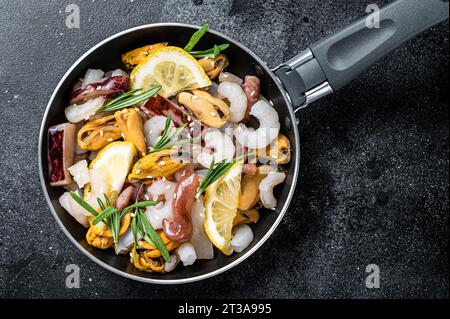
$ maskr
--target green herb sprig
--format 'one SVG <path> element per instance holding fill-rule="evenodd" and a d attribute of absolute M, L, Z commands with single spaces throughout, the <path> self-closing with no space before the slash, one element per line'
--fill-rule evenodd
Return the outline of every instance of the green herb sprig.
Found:
<path fill-rule="evenodd" d="M 229 162 L 225 160 L 222 161 L 216 165 L 214 158 L 209 168 L 205 177 L 202 181 L 197 192 L 196 197 L 197 198 L 199 198 L 205 191 L 208 186 L 212 184 L 216 181 L 230 169 L 236 162 L 236 160 Z"/>
<path fill-rule="evenodd" d="M 184 49 L 186 52 L 190 52 L 200 40 L 209 29 L 209 25 L 208 24 L 204 24 L 203 26 L 192 35 L 188 43 L 184 48 Z"/>
<path fill-rule="evenodd" d="M 121 220 L 130 210 L 135 209 L 139 209 L 139 210 L 148 206 L 154 206 L 158 203 L 154 201 L 147 201 L 137 202 L 125 208 L 121 212 L 111 204 L 105 193 L 104 195 L 104 203 L 99 197 L 97 200 L 99 206 L 102 211 L 99 213 L 88 203 L 84 200 L 75 192 L 70 192 L 71 197 L 78 203 L 95 217 L 93 221 L 92 220 L 92 225 L 96 225 L 101 222 L 104 222 L 108 227 L 112 233 L 115 246 L 116 254 L 117 252 L 117 245 L 119 237 Z M 133 227 L 133 221 L 132 223 L 132 229 Z"/>
<path fill-rule="evenodd" d="M 131 107 L 154 96 L 161 90 L 162 86 L 157 86 L 145 91 L 141 89 L 136 89 L 123 94 L 114 99 L 98 110 L 97 112 L 111 112 L 123 109 L 124 108 Z"/>
<path fill-rule="evenodd" d="M 88 203 L 84 200 L 75 192 L 70 192 L 71 197 L 78 203 L 95 217 L 93 221 L 92 220 L 92 225 L 96 225 L 101 222 L 103 222 L 107 225 L 111 232 L 113 236 L 113 240 L 115 244 L 116 249 L 119 237 L 121 218 L 122 217 L 118 209 L 112 206 L 106 194 L 103 194 L 105 199 L 104 203 L 100 198 L 97 198 L 97 201 L 102 211 L 99 213 Z"/>
<path fill-rule="evenodd" d="M 125 215 L 129 211 L 136 208 L 144 208 L 148 206 L 154 206 L 158 204 L 158 202 L 154 201 L 143 201 L 139 202 L 135 202 L 137 203 L 131 205 L 127 207 L 122 210 L 122 215 Z"/>
<path fill-rule="evenodd" d="M 208 24 L 205 24 L 198 30 L 193 34 L 188 43 L 185 47 L 184 50 L 189 53 L 194 57 L 198 59 L 203 58 L 216 58 L 220 53 L 228 48 L 229 44 L 216 45 L 212 48 L 207 50 L 199 51 L 192 51 L 195 46 L 200 40 L 207 32 L 209 28 Z"/>
<path fill-rule="evenodd" d="M 180 142 L 176 140 L 178 137 L 187 126 L 187 124 L 185 124 L 175 130 L 175 132 L 171 135 L 169 135 L 169 130 L 172 117 L 173 116 L 169 113 L 167 116 L 164 129 L 162 133 L 155 146 L 152 148 L 151 153 L 157 152 L 165 149 L 169 149 L 175 146 L 179 146 Z"/>
<path fill-rule="evenodd" d="M 164 244 L 161 238 L 148 220 L 144 213 L 140 207 L 135 207 L 133 219 L 131 223 L 131 227 L 133 236 L 133 257 L 136 263 L 137 259 L 137 243 L 139 235 L 147 242 L 151 245 L 157 248 L 161 253 L 161 255 L 166 262 L 170 262 L 171 258 L 170 254 L 167 248 Z"/>
<path fill-rule="evenodd" d="M 74 192 L 70 192 L 70 196 L 82 207 L 85 209 L 95 217 L 99 216 L 98 215 L 98 212 L 88 203 L 81 198 L 78 194 Z"/>
<path fill-rule="evenodd" d="M 229 48 L 230 45 L 228 44 L 223 44 L 219 45 L 216 45 L 212 48 L 207 50 L 199 51 L 191 51 L 190 54 L 194 57 L 198 59 L 203 58 L 216 58 L 220 53 L 228 48 Z"/>
<path fill-rule="evenodd" d="M 230 161 L 223 160 L 216 164 L 214 158 L 209 168 L 205 177 L 202 181 L 196 194 L 196 198 L 199 198 L 205 191 L 208 186 L 212 184 L 216 181 L 228 171 L 233 165 L 247 156 L 251 156 L 255 154 L 254 152 L 239 156 Z"/>

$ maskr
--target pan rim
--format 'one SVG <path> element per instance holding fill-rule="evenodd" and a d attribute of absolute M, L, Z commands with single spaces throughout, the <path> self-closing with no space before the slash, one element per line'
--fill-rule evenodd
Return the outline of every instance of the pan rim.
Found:
<path fill-rule="evenodd" d="M 270 68 L 260 58 L 244 45 L 217 31 L 211 30 L 209 32 L 221 37 L 231 43 L 233 43 L 248 53 L 272 78 L 276 84 L 280 93 L 285 101 L 287 105 L 292 127 L 295 136 L 294 173 L 287 198 L 283 205 L 277 218 L 270 228 L 258 242 L 253 247 L 233 261 L 213 271 L 197 276 L 179 279 L 163 279 L 145 278 L 119 270 L 109 265 L 88 252 L 69 232 L 58 216 L 48 193 L 43 170 L 42 152 L 43 150 L 43 139 L 45 132 L 45 124 L 47 120 L 49 111 L 57 93 L 72 71 L 88 56 L 97 49 L 107 43 L 121 36 L 143 29 L 149 29 L 162 26 L 167 27 L 186 27 L 198 30 L 199 26 L 181 23 L 155 23 L 153 24 L 146 24 L 121 31 L 101 41 L 92 47 L 76 60 L 66 72 L 58 83 L 52 94 L 46 107 L 40 128 L 38 147 L 38 162 L 40 183 L 48 206 L 59 226 L 72 243 L 85 255 L 97 264 L 110 271 L 123 277 L 140 282 L 146 283 L 167 285 L 191 283 L 213 277 L 222 273 L 236 266 L 245 260 L 262 246 L 273 233 L 283 218 L 291 202 L 296 186 L 298 178 L 300 163 L 300 140 L 296 117 L 289 99 L 281 84 Z"/>

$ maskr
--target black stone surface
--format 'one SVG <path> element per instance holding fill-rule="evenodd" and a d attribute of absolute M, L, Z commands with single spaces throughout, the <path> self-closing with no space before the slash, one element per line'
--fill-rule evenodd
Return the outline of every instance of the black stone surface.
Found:
<path fill-rule="evenodd" d="M 244 263 L 217 277 L 193 284 L 177 286 L 161 286 L 138 283 L 122 278 L 99 267 L 75 248 L 59 229 L 47 206 L 39 184 L 37 161 L 38 130 L 47 102 L 54 88 L 67 69 L 81 54 L 106 37 L 133 26 L 157 22 L 209 23 L 212 27 L 246 44 L 272 66 L 293 56 L 311 43 L 364 15 L 366 5 L 374 1 L 342 0 L 281 0 L 127 1 L 45 1 L 3 0 L 0 4 L 0 127 L 1 137 L 0 214 L 0 297 L 67 297 L 161 298 L 184 297 L 365 298 L 400 297 L 448 298 L 449 278 L 448 241 L 449 189 L 448 58 L 449 40 L 448 23 L 433 28 L 388 56 L 349 86 L 302 111 L 299 116 L 302 142 L 301 171 L 295 198 L 282 223 L 264 246 Z M 65 7 L 73 2 L 81 8 L 81 30 L 71 30 L 65 27 Z M 366 265 L 376 263 L 381 270 L 381 289 L 370 290 L 365 287 Z M 81 268 L 81 289 L 67 289 L 65 267 L 73 262 Z M 390 1 L 379 1 L 380 6 Z"/>

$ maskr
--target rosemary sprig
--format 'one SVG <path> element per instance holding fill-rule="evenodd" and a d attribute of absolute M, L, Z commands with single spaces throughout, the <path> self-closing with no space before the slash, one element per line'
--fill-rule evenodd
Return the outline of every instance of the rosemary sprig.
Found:
<path fill-rule="evenodd" d="M 92 225 L 96 225 L 100 222 L 102 222 L 107 219 L 114 214 L 116 208 L 109 206 L 107 208 L 103 208 L 102 212 L 92 221 Z"/>
<path fill-rule="evenodd" d="M 207 187 L 216 181 L 229 169 L 236 163 L 236 160 L 232 160 L 231 162 L 226 162 L 226 160 L 221 161 L 221 162 L 216 165 L 214 158 L 209 168 L 205 177 L 202 181 L 197 192 L 196 197 L 197 198 L 199 198 L 205 191 Z"/>
<path fill-rule="evenodd" d="M 209 29 L 208 24 L 205 24 L 198 30 L 193 34 L 188 43 L 185 47 L 184 50 L 189 53 L 194 57 L 199 59 L 200 58 L 206 58 L 204 57 L 212 58 L 216 58 L 220 53 L 228 48 L 229 44 L 216 45 L 212 48 L 207 50 L 199 51 L 191 51 Z"/>
<path fill-rule="evenodd" d="M 158 249 L 161 253 L 161 255 L 166 262 L 170 262 L 171 258 L 170 254 L 167 248 L 164 244 L 160 237 L 151 224 L 143 212 L 141 207 L 135 207 L 133 219 L 131 223 L 131 227 L 133 235 L 133 257 L 136 262 L 137 260 L 137 248 L 138 234 L 147 242 Z"/>
<path fill-rule="evenodd" d="M 132 232 L 133 238 L 133 257 L 135 262 L 137 262 L 137 239 L 138 227 L 136 215 L 132 218 L 131 225 Z"/>
<path fill-rule="evenodd" d="M 98 213 L 93 207 L 74 192 L 70 192 L 71 197 L 78 203 L 95 217 L 91 224 L 94 226 L 101 222 L 105 222 L 112 234 L 116 249 L 116 247 L 119 237 L 121 218 L 122 217 L 118 209 L 112 206 L 106 194 L 102 194 L 104 195 L 105 203 L 99 198 L 96 199 L 102 212 Z"/>
<path fill-rule="evenodd" d="M 129 211 L 132 209 L 139 208 L 144 208 L 148 206 L 154 206 L 158 203 L 154 201 L 142 201 L 140 202 L 136 202 L 136 203 L 131 205 L 127 207 L 122 210 L 122 215 L 124 215 Z"/>
<path fill-rule="evenodd" d="M 81 206 L 85 209 L 95 217 L 99 216 L 98 215 L 98 212 L 88 203 L 81 198 L 78 194 L 74 192 L 70 192 L 70 196 Z"/>
<path fill-rule="evenodd" d="M 179 144 L 177 141 L 178 136 L 182 133 L 182 131 L 186 128 L 187 124 L 185 124 L 180 127 L 171 135 L 169 135 L 169 131 L 171 119 L 171 114 L 169 113 L 166 120 L 165 125 L 165 127 L 158 141 L 154 147 L 152 148 L 151 153 L 157 152 L 162 150 L 165 149 L 169 149 L 175 146 L 178 146 Z"/>
<path fill-rule="evenodd" d="M 117 246 L 119 238 L 121 222 L 121 217 L 120 213 L 118 209 L 114 208 L 113 210 L 113 214 L 110 216 L 109 221 L 109 226 L 111 231 L 113 235 L 113 240 L 114 240 L 116 255 L 117 253 Z"/>
<path fill-rule="evenodd" d="M 106 210 L 105 209 L 105 207 L 103 203 L 100 199 L 101 198 L 97 198 L 97 202 L 102 211 Z M 98 216 L 97 217 L 98 219 Z"/>
<path fill-rule="evenodd" d="M 108 197 L 107 197 L 105 193 L 103 193 L 104 198 L 106 203 L 108 206 L 112 206 L 110 202 Z"/>
<path fill-rule="evenodd" d="M 170 262 L 171 261 L 171 257 L 168 251 L 161 238 L 150 223 L 145 215 L 140 208 L 136 208 L 140 216 L 140 220 L 146 235 L 148 235 L 155 246 L 158 250 L 160 250 L 162 256 L 166 262 Z"/>
<path fill-rule="evenodd" d="M 96 112 L 110 112 L 133 106 L 154 96 L 161 90 L 162 86 L 157 86 L 153 88 L 145 91 L 139 89 L 130 91 L 119 96 L 108 103 Z"/>
<path fill-rule="evenodd" d="M 101 222 L 105 222 L 112 233 L 116 251 L 117 254 L 117 245 L 119 237 L 121 221 L 122 217 L 131 210 L 135 210 L 135 215 L 131 223 L 132 232 L 135 245 L 133 250 L 135 253 L 137 242 L 137 233 L 139 232 L 144 239 L 159 249 L 164 254 L 168 255 L 168 252 L 164 244 L 160 245 L 162 242 L 159 236 L 153 228 L 150 229 L 151 225 L 146 218 L 141 209 L 150 206 L 154 206 L 158 203 L 154 201 L 143 201 L 139 202 L 137 201 L 133 204 L 126 207 L 121 212 L 112 205 L 105 193 L 104 195 L 104 202 L 99 198 L 96 199 L 102 211 L 99 214 L 93 207 L 74 192 L 69 192 L 72 198 L 95 217 L 91 225 L 96 225 Z M 154 237 L 154 233 L 159 238 L 159 242 Z M 163 252 L 164 248 L 167 252 L 167 254 Z M 140 212 L 136 215 L 136 211 Z"/>
<path fill-rule="evenodd" d="M 204 24 L 203 26 L 192 35 L 188 43 L 184 48 L 184 49 L 186 52 L 190 52 L 200 40 L 209 29 L 209 28 L 208 24 Z"/>
<path fill-rule="evenodd" d="M 199 198 L 205 191 L 208 186 L 212 184 L 216 181 L 228 171 L 233 165 L 247 156 L 250 156 L 256 153 L 252 152 L 244 155 L 239 156 L 230 161 L 223 160 L 216 164 L 214 158 L 209 168 L 205 177 L 202 181 L 196 194 L 196 198 Z"/>
<path fill-rule="evenodd" d="M 229 48 L 230 45 L 228 44 L 223 44 L 219 45 L 216 45 L 212 48 L 207 50 L 201 51 L 191 51 L 190 54 L 194 57 L 200 59 L 198 58 L 203 58 L 207 57 L 209 58 L 213 58 L 217 57 L 220 53 L 228 48 Z"/>
<path fill-rule="evenodd" d="M 109 102 L 108 104 L 113 104 L 123 100 L 128 97 L 133 95 L 141 93 L 144 90 L 140 89 L 133 89 L 135 90 L 131 90 L 117 97 Z"/>

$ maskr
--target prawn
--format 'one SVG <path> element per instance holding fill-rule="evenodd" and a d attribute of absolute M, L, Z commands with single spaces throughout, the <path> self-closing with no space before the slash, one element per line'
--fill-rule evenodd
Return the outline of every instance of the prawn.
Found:
<path fill-rule="evenodd" d="M 163 228 L 163 220 L 166 218 L 171 219 L 173 216 L 173 203 L 176 183 L 165 180 L 156 180 L 148 189 L 145 198 L 156 200 L 161 200 L 156 206 L 148 206 L 145 212 L 146 216 L 154 228 L 155 230 Z"/>
<path fill-rule="evenodd" d="M 250 115 L 259 120 L 260 126 L 258 129 L 248 128 L 242 123 L 237 126 L 234 131 L 237 140 L 239 144 L 250 149 L 261 149 L 266 147 L 278 136 L 280 128 L 279 116 L 276 110 L 268 103 L 262 100 L 260 100 L 251 108 Z"/>
<path fill-rule="evenodd" d="M 247 97 L 244 91 L 240 85 L 235 83 L 229 82 L 221 82 L 218 87 L 217 90 L 220 95 L 225 98 L 230 102 L 230 114 L 229 121 L 233 123 L 238 123 L 243 120 L 247 109 Z"/>
<path fill-rule="evenodd" d="M 203 166 L 209 168 L 214 160 L 216 163 L 220 162 L 225 159 L 232 159 L 235 153 L 235 147 L 232 138 L 218 130 L 211 130 L 206 132 L 204 138 L 204 142 L 205 146 L 202 150 L 197 157 L 197 161 Z"/>
<path fill-rule="evenodd" d="M 274 209 L 277 205 L 277 199 L 274 197 L 273 190 L 275 186 L 285 181 L 286 175 L 285 173 L 277 172 L 270 172 L 261 182 L 259 185 L 260 194 L 260 198 L 262 203 L 264 207 L 270 209 Z"/>

